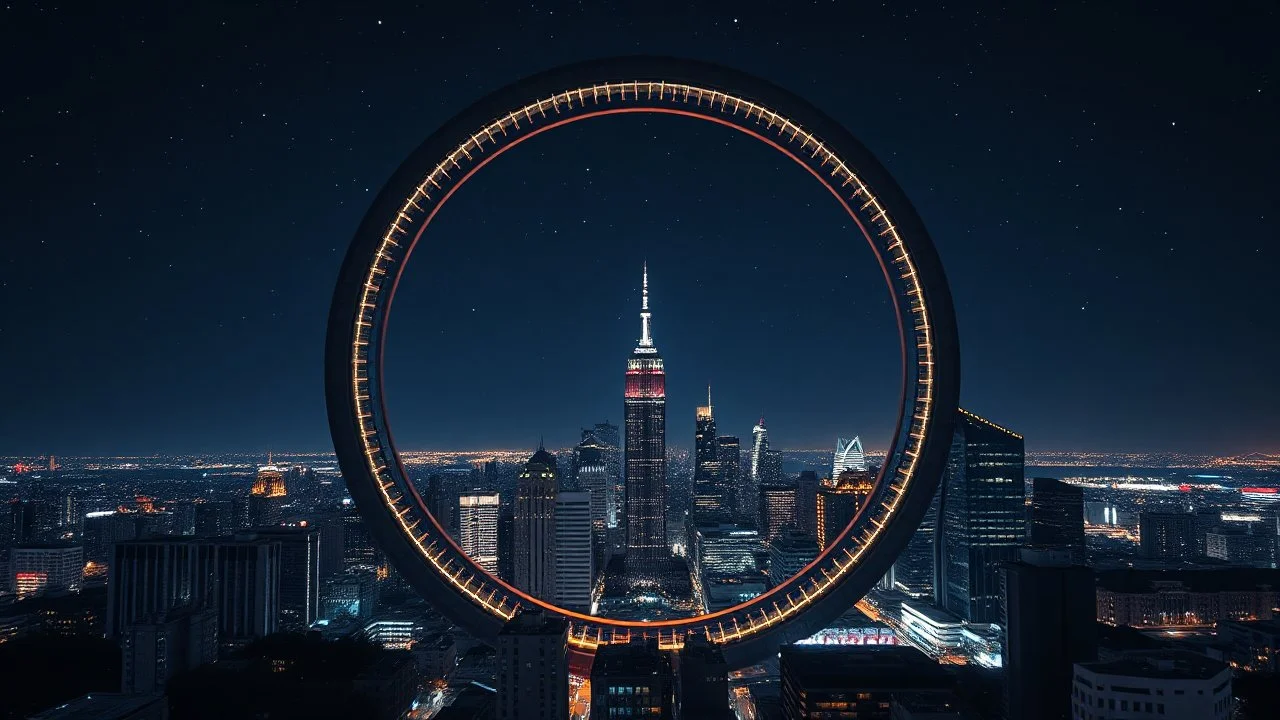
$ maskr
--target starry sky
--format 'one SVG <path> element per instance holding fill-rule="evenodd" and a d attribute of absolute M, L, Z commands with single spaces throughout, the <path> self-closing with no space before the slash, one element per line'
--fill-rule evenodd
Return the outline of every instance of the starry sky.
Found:
<path fill-rule="evenodd" d="M 381 183 L 430 132 L 481 95 L 527 74 L 568 62 L 627 53 L 686 56 L 736 66 L 802 94 L 848 127 L 887 165 L 917 207 L 941 253 L 956 301 L 963 356 L 963 405 L 1026 435 L 1029 449 L 1168 450 L 1215 453 L 1280 450 L 1280 322 L 1275 315 L 1280 151 L 1274 4 L 1107 3 L 880 3 L 798 1 L 783 3 L 218 3 L 89 4 L 11 3 L 0 9 L 0 53 L 8 70 L 0 97 L 0 233 L 0 374 L 7 379 L 0 429 L 0 455 L 330 448 L 320 372 L 327 308 L 346 245 Z M 405 272 L 386 351 L 389 407 L 400 447 L 437 449 L 571 445 L 580 426 L 621 417 L 622 366 L 639 333 L 639 267 L 650 262 L 655 338 L 669 369 L 669 444 L 691 445 L 694 409 L 711 383 L 721 432 L 745 436 L 763 412 L 776 447 L 816 449 L 853 432 L 884 448 L 898 407 L 899 356 L 884 282 L 839 209 L 799 168 L 741 135 L 687 119 L 637 116 L 585 122 L 533 139 L 480 173 L 444 210 Z"/>

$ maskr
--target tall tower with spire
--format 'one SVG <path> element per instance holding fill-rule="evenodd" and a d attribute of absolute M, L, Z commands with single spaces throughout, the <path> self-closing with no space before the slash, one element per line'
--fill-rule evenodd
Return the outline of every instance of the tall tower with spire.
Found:
<path fill-rule="evenodd" d="M 641 337 L 627 361 L 624 391 L 626 565 L 628 576 L 642 579 L 670 558 L 666 530 L 666 462 L 665 429 L 666 405 L 664 364 L 652 340 L 646 263 L 644 267 L 642 286 Z"/>

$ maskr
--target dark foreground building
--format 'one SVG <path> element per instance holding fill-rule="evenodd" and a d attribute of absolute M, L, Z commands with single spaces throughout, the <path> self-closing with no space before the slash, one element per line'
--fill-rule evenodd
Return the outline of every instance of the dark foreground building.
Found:
<path fill-rule="evenodd" d="M 1070 691 L 1073 664 L 1097 659 L 1096 608 L 1093 573 L 1088 567 L 1071 564 L 1071 550 L 1064 548 L 1056 551 L 1023 550 L 1022 559 L 1005 567 L 1005 610 L 1007 631 L 1003 649 L 1007 680 L 1006 693 L 1007 720 L 1066 720 L 1071 717 Z"/>
<path fill-rule="evenodd" d="M 903 646 L 826 647 L 788 645 L 780 650 L 781 710 L 785 720 L 805 720 L 823 718 L 855 718 L 859 720 L 888 720 L 892 717 L 890 706 L 897 695 L 946 699 L 953 696 L 954 679 L 948 671 L 914 648 Z"/>
<path fill-rule="evenodd" d="M 651 718 L 655 720 L 673 720 L 675 709 L 674 677 L 669 654 L 659 651 L 655 641 L 639 642 L 623 645 L 605 645 L 596 651 L 591 670 L 591 717 L 596 718 Z"/>
<path fill-rule="evenodd" d="M 562 618 L 553 618 L 540 611 L 524 611 L 506 624 L 498 635 L 497 717 L 503 720 L 557 720 L 568 717 L 568 670 L 567 647 L 568 623 Z"/>

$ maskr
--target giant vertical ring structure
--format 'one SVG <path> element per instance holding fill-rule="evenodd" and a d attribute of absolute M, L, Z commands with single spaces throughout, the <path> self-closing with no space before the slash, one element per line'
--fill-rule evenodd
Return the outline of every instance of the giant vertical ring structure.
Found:
<path fill-rule="evenodd" d="M 432 603 L 478 637 L 490 639 L 522 607 L 538 607 L 569 619 L 571 644 L 588 652 L 603 643 L 625 642 L 638 635 L 655 637 L 662 647 L 678 647 L 693 633 L 721 646 L 730 665 L 743 666 L 776 651 L 778 644 L 803 638 L 837 618 L 883 576 L 924 517 L 946 462 L 959 395 L 959 349 L 951 296 L 937 253 L 917 213 L 887 171 L 848 131 L 803 99 L 758 78 L 713 64 L 668 58 L 630 57 L 567 66 L 535 75 L 490 94 L 434 132 L 396 171 L 365 216 L 345 258 L 331 308 L 326 345 L 326 394 L 331 430 L 339 462 L 351 494 L 377 542 L 400 572 Z M 388 422 L 382 387 L 382 364 L 390 306 L 406 262 L 436 213 L 465 182 L 491 160 L 537 134 L 577 121 L 624 113 L 661 113 L 708 121 L 744 133 L 785 154 L 808 171 L 845 208 L 882 267 L 898 322 L 903 362 L 901 407 L 891 446 L 869 500 L 837 540 L 796 576 L 748 602 L 719 612 L 677 620 L 628 621 L 578 614 L 528 595 L 482 569 L 457 546 L 432 515 L 400 462 Z"/>

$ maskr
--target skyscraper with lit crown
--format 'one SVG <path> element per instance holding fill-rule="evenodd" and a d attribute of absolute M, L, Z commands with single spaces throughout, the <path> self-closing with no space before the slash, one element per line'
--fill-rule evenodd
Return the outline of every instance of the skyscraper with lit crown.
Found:
<path fill-rule="evenodd" d="M 651 332 L 646 263 L 642 281 L 641 337 L 627 362 L 624 396 L 626 515 L 626 567 L 629 576 L 645 576 L 660 562 L 671 557 L 667 545 L 666 520 L 665 373 L 663 361 L 652 341 Z"/>
<path fill-rule="evenodd" d="M 514 512 L 514 584 L 522 590 L 537 597 L 551 601 L 555 599 L 556 530 L 555 525 L 556 498 L 558 491 L 556 459 L 540 445 L 538 451 L 528 460 L 518 478 L 517 491 Z"/>
<path fill-rule="evenodd" d="M 723 485 L 717 444 L 716 427 L 711 400 L 710 388 L 708 388 L 707 405 L 697 407 L 695 419 L 695 438 L 693 514 L 700 519 L 729 519 L 725 512 L 730 509 L 726 504 L 725 489 Z"/>

